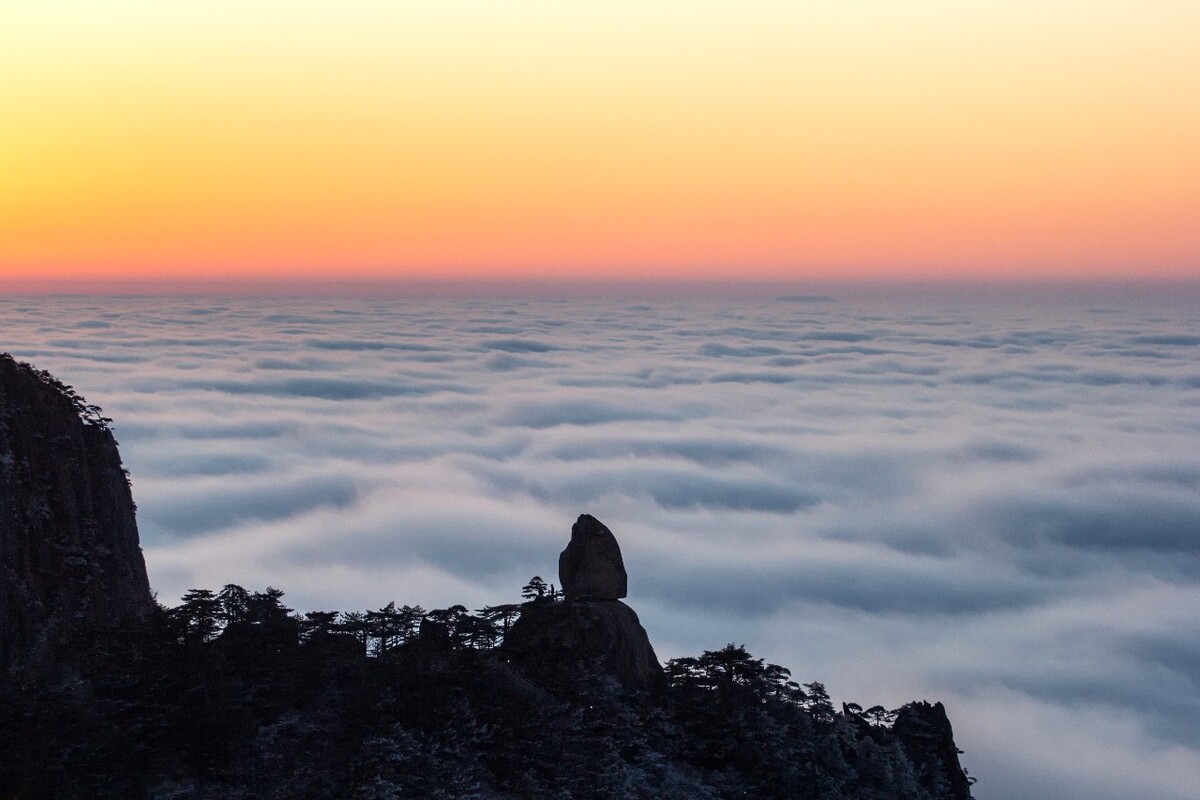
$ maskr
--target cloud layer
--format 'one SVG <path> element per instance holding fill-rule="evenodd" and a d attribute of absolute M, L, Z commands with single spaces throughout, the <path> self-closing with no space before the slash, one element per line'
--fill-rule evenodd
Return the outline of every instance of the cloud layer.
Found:
<path fill-rule="evenodd" d="M 863 706 L 927 697 L 947 701 L 981 799 L 1191 797 L 1200 771 L 1200 552 L 1200 315 L 1193 304 L 997 303 L 915 296 L 895 301 L 824 297 L 767 301 L 504 299 L 7 298 L 0 301 L 5 348 L 70 382 L 111 417 L 131 472 L 152 585 L 169 604 L 192 586 L 279 586 L 298 609 L 379 607 L 390 600 L 427 606 L 508 602 L 535 572 L 551 579 L 575 514 L 593 512 L 618 533 L 630 571 L 631 598 L 664 659 L 736 641 Z"/>

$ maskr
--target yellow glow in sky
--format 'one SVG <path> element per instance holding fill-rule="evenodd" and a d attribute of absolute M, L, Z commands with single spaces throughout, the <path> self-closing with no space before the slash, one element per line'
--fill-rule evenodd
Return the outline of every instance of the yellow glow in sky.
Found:
<path fill-rule="evenodd" d="M 0 279 L 327 276 L 764 278 L 1198 276 L 1200 268 L 1200 3 L 1185 0 L 748 2 L 401 2 L 14 0 L 0 7 Z"/>

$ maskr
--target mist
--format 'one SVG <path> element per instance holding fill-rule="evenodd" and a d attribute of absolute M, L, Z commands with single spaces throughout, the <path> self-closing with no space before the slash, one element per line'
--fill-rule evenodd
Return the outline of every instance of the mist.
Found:
<path fill-rule="evenodd" d="M 661 292 L 571 296 L 267 297 L 10 296 L 0 300 L 5 350 L 57 375 L 111 416 L 132 481 L 151 584 L 167 605 L 191 587 L 277 586 L 298 610 L 377 608 L 392 600 L 431 607 L 512 602 L 531 575 L 555 579 L 557 558 L 578 513 L 593 513 L 618 535 L 629 572 L 630 598 L 663 659 L 737 643 L 809 680 L 823 680 L 837 699 L 892 707 L 921 698 L 945 701 L 980 799 L 1192 797 L 1200 760 L 1200 526 L 1200 304 L 1142 294 L 966 290 L 887 292 L 823 287 L 732 299 Z"/>

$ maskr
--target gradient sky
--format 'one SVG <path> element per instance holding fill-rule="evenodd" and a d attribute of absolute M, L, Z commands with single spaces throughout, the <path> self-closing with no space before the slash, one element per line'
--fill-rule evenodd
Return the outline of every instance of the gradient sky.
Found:
<path fill-rule="evenodd" d="M 452 2 L 210 2 L 13 0 L 0 10 L 0 280 L 337 277 L 804 278 L 1193 277 L 1200 272 L 1200 5 L 1186 0 L 939 0 L 827 2 Z"/>

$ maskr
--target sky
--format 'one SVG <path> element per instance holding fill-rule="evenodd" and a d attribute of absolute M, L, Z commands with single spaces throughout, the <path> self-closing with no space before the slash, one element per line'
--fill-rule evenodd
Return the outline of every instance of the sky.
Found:
<path fill-rule="evenodd" d="M 401 279 L 874 279 L 1183 278 L 1200 273 L 1200 4 L 1186 0 L 856 0 L 852 2 L 560 2 L 549 0 L 432 3 L 108 0 L 11 0 L 0 11 L 0 287 L 36 288 L 195 281 Z"/>
<path fill-rule="evenodd" d="M 557 583 L 556 563 L 578 513 L 597 515 L 617 536 L 629 575 L 629 597 L 662 660 L 735 644 L 828 688 L 835 700 L 893 708 L 917 698 L 945 703 L 979 800 L 1193 800 L 1200 777 L 1200 391 L 1200 286 L 1131 296 L 1127 291 L 886 291 L 847 285 L 822 294 L 680 297 L 312 297 L 0 296 L 1 346 L 72 385 L 111 418 L 131 480 L 151 586 L 167 605 L 189 588 L 276 586 L 299 611 L 377 609 L 392 601 L 431 608 L 512 603 L 533 574 Z"/>

